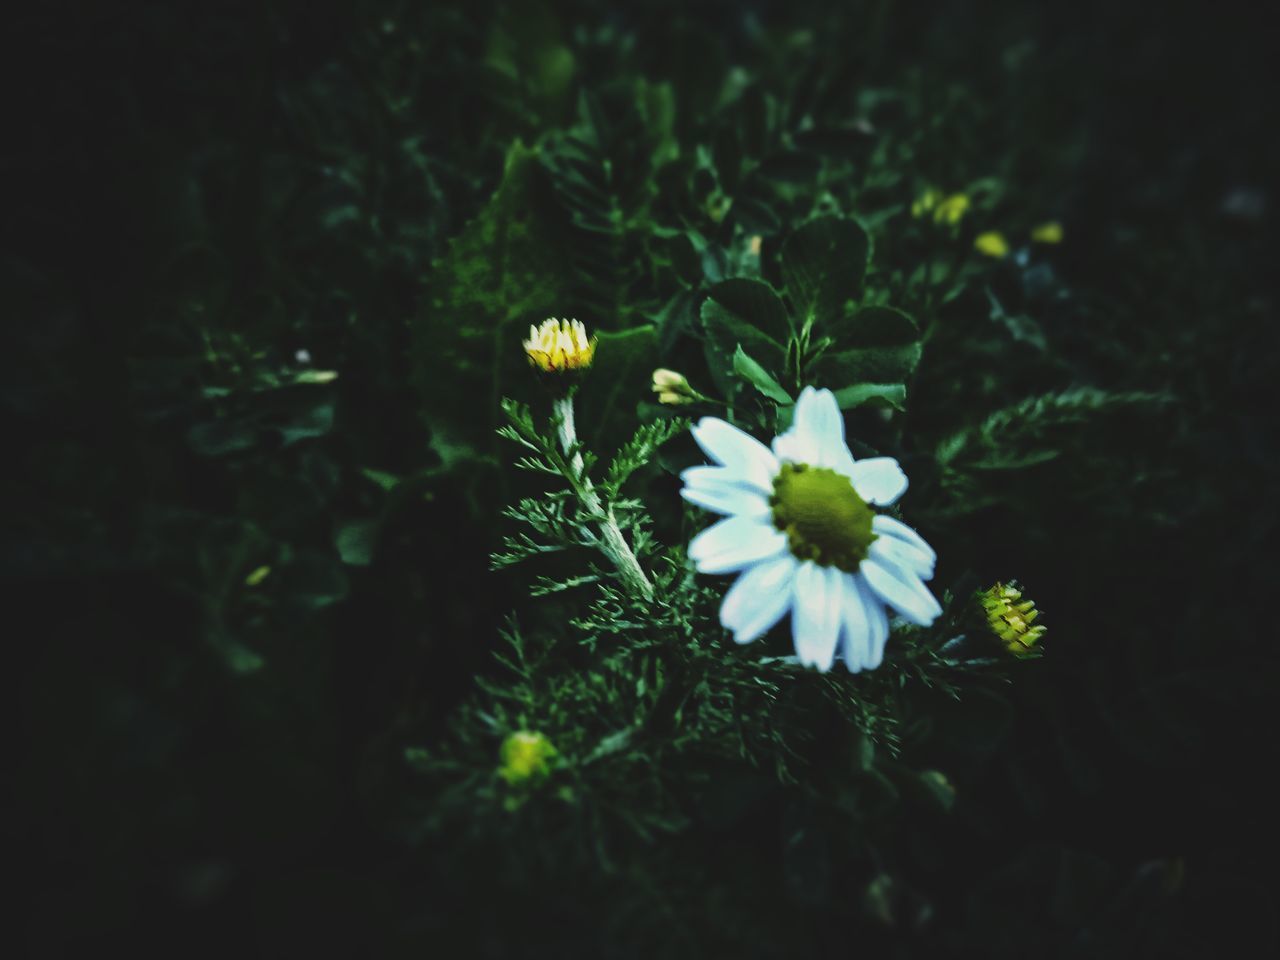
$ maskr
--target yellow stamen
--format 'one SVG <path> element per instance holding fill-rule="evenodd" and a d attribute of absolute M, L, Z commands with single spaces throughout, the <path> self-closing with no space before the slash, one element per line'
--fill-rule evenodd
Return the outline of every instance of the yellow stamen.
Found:
<path fill-rule="evenodd" d="M 858 494 L 847 477 L 831 469 L 800 464 L 785 463 L 775 481 L 771 502 L 774 526 L 786 533 L 791 554 L 802 560 L 812 560 L 823 566 L 835 566 L 850 572 L 857 571 L 876 535 L 872 530 L 873 511 Z"/>

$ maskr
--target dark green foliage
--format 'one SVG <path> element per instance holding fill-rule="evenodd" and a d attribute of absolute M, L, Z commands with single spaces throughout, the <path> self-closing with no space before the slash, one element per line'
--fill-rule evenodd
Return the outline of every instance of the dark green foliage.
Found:
<path fill-rule="evenodd" d="M 18 856 L 17 952 L 38 956 L 340 953 L 371 956 L 1098 957 L 1269 955 L 1276 945 L 1269 741 L 1277 674 L 1267 609 L 1280 516 L 1275 489 L 1274 137 L 1267 33 L 1235 12 L 1112 4 L 944 6 L 715 3 L 218 4 L 186 9 L 148 0 L 130 5 L 50 4 L 15 14 L 9 26 L 2 277 L 8 321 L 0 338 L 0 403 L 7 418 L 3 574 L 17 603 L 10 633 L 15 712 L 6 840 Z M 855 454 L 896 456 L 912 479 L 900 515 L 938 547 L 944 615 L 931 629 L 898 628 L 879 671 L 818 675 L 789 665 L 787 629 L 738 649 L 716 619 L 727 578 L 693 577 L 682 548 L 706 517 L 683 508 L 676 472 L 703 459 L 683 427 L 702 415 L 729 417 L 764 440 L 789 423 L 792 401 L 807 384 L 835 390 Z M 549 389 L 531 373 L 519 343 L 546 316 L 578 317 L 599 335 L 596 364 L 576 392 L 579 448 L 558 446 Z M 1014 577 L 1046 612 L 1042 657 L 1012 663 L 973 618 L 972 591 Z M 655 597 L 630 594 L 601 550 L 600 517 L 580 497 L 587 480 L 634 545 Z M 558 750 L 547 779 L 516 790 L 497 774 L 505 736 L 542 731 Z M 648 380 L 657 366 L 680 371 L 704 399 L 676 409 L 655 404 Z M 970 198 L 954 225 L 910 210 L 927 189 Z M 996 229 L 1009 241 L 1007 258 L 979 255 L 973 238 Z M 1033 242 L 1033 226 L 1062 223 L 1062 244 Z"/>

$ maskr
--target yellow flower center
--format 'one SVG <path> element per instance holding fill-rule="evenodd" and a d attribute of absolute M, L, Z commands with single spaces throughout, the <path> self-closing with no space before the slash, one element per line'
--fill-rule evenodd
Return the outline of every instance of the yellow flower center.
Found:
<path fill-rule="evenodd" d="M 531 365 L 546 373 L 583 370 L 591 366 L 597 342 L 595 337 L 588 338 L 584 324 L 576 320 L 557 320 L 550 317 L 538 327 L 530 326 L 530 335 L 523 345 Z"/>
<path fill-rule="evenodd" d="M 873 511 L 857 493 L 847 477 L 829 468 L 786 463 L 774 482 L 774 491 L 771 500 L 774 525 L 787 534 L 789 547 L 793 555 L 802 560 L 812 560 L 821 565 L 837 567 L 855 573 L 877 535 L 872 532 Z"/>

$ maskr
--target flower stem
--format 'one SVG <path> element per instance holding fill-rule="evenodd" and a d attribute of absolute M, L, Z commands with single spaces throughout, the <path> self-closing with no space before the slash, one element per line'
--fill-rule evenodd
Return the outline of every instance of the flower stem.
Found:
<path fill-rule="evenodd" d="M 583 457 L 575 448 L 577 441 L 572 392 L 555 400 L 553 409 L 557 420 L 560 444 L 570 462 L 574 477 L 570 478 L 584 507 L 590 514 L 599 518 L 601 533 L 601 549 L 611 560 L 628 590 L 648 600 L 653 599 L 653 587 L 625 538 L 615 518 L 612 505 L 604 505 L 585 474 Z"/>

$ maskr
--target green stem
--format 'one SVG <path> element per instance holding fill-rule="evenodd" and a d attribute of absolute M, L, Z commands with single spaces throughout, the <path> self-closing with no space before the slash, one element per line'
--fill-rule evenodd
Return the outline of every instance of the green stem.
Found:
<path fill-rule="evenodd" d="M 612 505 L 604 505 L 584 471 L 584 462 L 580 452 L 574 449 L 577 442 L 572 393 L 554 400 L 554 410 L 558 424 L 559 439 L 566 456 L 570 457 L 570 467 L 574 475 L 570 479 L 585 509 L 593 516 L 600 518 L 601 548 L 615 566 L 628 590 L 648 600 L 653 598 L 653 587 L 625 538 L 615 518 Z"/>

